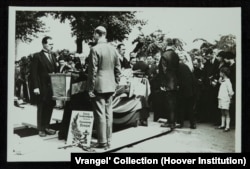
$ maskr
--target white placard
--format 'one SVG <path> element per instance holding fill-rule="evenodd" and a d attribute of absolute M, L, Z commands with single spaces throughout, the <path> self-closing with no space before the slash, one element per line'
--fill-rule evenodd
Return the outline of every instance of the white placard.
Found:
<path fill-rule="evenodd" d="M 83 146 L 90 147 L 91 140 L 92 136 L 93 122 L 94 119 L 93 112 L 89 111 L 72 111 L 71 119 L 68 134 L 67 145 L 79 145 Z"/>

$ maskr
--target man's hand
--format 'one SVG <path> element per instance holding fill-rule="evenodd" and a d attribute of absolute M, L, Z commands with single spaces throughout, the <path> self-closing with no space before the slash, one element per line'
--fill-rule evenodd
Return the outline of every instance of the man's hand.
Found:
<path fill-rule="evenodd" d="M 218 83 L 219 82 L 221 84 L 223 80 L 220 76 Z"/>
<path fill-rule="evenodd" d="M 36 95 L 40 95 L 40 91 L 39 88 L 35 88 L 34 91 L 35 96 Z"/>
<path fill-rule="evenodd" d="M 115 97 L 117 93 L 115 92 L 117 91 L 115 91 L 112 96 Z"/>
<path fill-rule="evenodd" d="M 90 98 L 93 98 L 97 96 L 91 91 L 89 92 L 88 93 Z"/>
<path fill-rule="evenodd" d="M 211 84 L 214 88 L 217 84 L 219 82 L 216 80 L 215 80 L 211 82 Z"/>
<path fill-rule="evenodd" d="M 146 84 L 146 78 L 142 78 L 141 82 L 142 84 Z"/>
<path fill-rule="evenodd" d="M 161 92 L 162 91 L 166 91 L 166 88 L 164 87 L 160 87 Z"/>

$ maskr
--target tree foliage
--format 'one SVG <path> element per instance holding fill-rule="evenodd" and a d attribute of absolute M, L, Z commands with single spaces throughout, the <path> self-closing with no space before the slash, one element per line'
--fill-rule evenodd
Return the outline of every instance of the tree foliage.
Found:
<path fill-rule="evenodd" d="M 214 44 L 207 41 L 207 40 L 200 38 L 195 39 L 193 42 L 200 41 L 198 40 L 203 41 L 203 44 L 201 46 L 201 48 L 208 48 L 217 49 L 225 51 L 229 51 L 235 54 L 236 54 L 236 36 L 231 34 L 227 35 L 225 35 L 221 36 L 219 40 L 216 40 Z"/>
<path fill-rule="evenodd" d="M 127 38 L 127 37 L 132 30 L 132 26 L 134 26 L 138 24 L 143 25 L 147 24 L 146 23 L 146 22 L 142 20 L 136 19 L 135 12 L 99 12 L 101 11 L 96 12 L 92 12 L 88 11 L 89 12 L 69 11 L 63 11 L 58 12 L 50 12 L 56 19 L 60 19 L 60 22 L 64 23 L 67 20 L 71 21 L 70 22 L 72 32 L 72 36 L 76 36 L 77 38 L 77 43 L 81 43 L 83 40 L 87 42 L 89 42 L 93 37 L 93 33 L 94 29 L 98 26 L 104 26 L 107 30 L 107 40 L 110 41 L 119 40 L 117 41 L 122 41 Z M 80 50 L 77 51 L 80 52 Z"/>
<path fill-rule="evenodd" d="M 88 11 L 84 12 L 80 11 L 48 11 L 44 12 L 28 11 L 16 11 L 16 40 L 19 39 L 25 42 L 31 42 L 32 38 L 37 37 L 37 32 L 46 32 L 45 25 L 39 18 L 43 16 L 50 14 L 56 19 L 60 19 L 60 22 L 63 23 L 67 20 L 69 20 L 71 25 L 72 35 L 76 37 L 77 51 L 79 53 L 81 53 L 82 41 L 88 42 L 92 40 L 94 28 L 101 25 L 107 28 L 107 37 L 108 41 L 112 41 L 116 40 L 121 41 L 127 38 L 127 37 L 132 30 L 132 26 L 139 24 L 144 26 L 146 22 L 142 20 L 136 19 L 135 12 L 126 12 L 128 11 L 120 12 L 102 12 L 96 11 L 98 12 L 92 11 L 93 12 Z"/>
<path fill-rule="evenodd" d="M 220 40 L 218 41 L 216 41 L 216 46 L 217 48 L 225 51 L 229 51 L 235 54 L 236 54 L 236 36 L 230 34 L 228 35 L 221 36 Z"/>
<path fill-rule="evenodd" d="M 15 35 L 16 40 L 19 39 L 23 41 L 24 42 L 30 42 L 33 40 L 31 39 L 38 36 L 36 34 L 39 32 L 45 32 L 45 25 L 41 20 L 40 22 L 39 18 L 46 15 L 47 14 L 43 12 L 29 11 L 16 11 L 16 37 Z"/>

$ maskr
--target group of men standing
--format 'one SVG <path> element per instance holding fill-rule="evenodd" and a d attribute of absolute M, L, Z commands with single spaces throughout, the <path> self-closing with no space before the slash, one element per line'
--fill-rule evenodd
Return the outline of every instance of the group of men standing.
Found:
<path fill-rule="evenodd" d="M 125 51 L 125 46 L 122 44 L 116 48 L 107 42 L 106 38 L 107 32 L 105 28 L 99 25 L 95 30 L 93 35 L 96 45 L 91 48 L 89 56 L 87 91 L 90 98 L 91 98 L 95 121 L 98 141 L 96 148 L 105 148 L 111 146 L 112 128 L 113 118 L 112 103 L 113 95 L 119 82 L 119 77 L 121 73 L 121 67 L 126 68 L 131 68 L 133 65 L 124 57 Z M 197 93 L 197 82 L 192 71 L 182 60 L 175 51 L 173 42 L 169 41 L 166 50 L 163 52 L 159 52 L 161 56 L 157 65 L 157 75 L 149 80 L 154 89 L 152 96 L 152 104 L 155 117 L 163 113 L 167 116 L 168 122 L 162 125 L 162 127 L 169 127 L 173 130 L 176 126 L 176 122 L 178 122 L 182 128 L 186 113 L 188 114 L 190 122 L 190 128 L 195 129 L 196 125 L 194 115 L 195 97 Z M 35 54 L 32 60 L 31 74 L 34 85 L 34 93 L 37 97 L 37 123 L 40 137 L 45 137 L 47 134 L 50 135 L 57 133 L 53 130 L 49 129 L 49 124 L 55 103 L 52 99 L 52 88 L 49 74 L 59 72 L 58 66 L 56 62 L 56 56 L 52 53 L 53 45 L 53 39 L 50 37 L 46 37 L 42 39 L 43 50 Z M 161 101 L 161 106 L 158 106 Z"/>

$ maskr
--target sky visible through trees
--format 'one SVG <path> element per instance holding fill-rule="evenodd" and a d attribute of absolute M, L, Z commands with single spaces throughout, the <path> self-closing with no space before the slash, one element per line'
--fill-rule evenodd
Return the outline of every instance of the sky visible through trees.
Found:
<path fill-rule="evenodd" d="M 240 37 L 240 19 L 240 10 L 236 8 L 145 8 L 147 9 L 141 8 L 135 15 L 137 20 L 138 19 L 147 21 L 147 24 L 143 26 L 141 31 L 147 35 L 159 29 L 160 29 L 171 38 L 179 38 L 186 42 L 185 50 L 190 50 L 199 47 L 201 42 L 193 42 L 194 39 L 198 38 L 202 38 L 214 44 L 215 40 L 219 40 L 221 36 L 231 34 L 236 36 L 236 38 Z M 46 35 L 49 35 L 53 37 L 55 42 L 54 49 L 57 50 L 68 49 L 73 52 L 77 51 L 75 42 L 76 38 L 71 36 L 72 30 L 71 32 L 70 22 L 66 20 L 64 23 L 60 23 L 60 21 L 50 16 L 42 17 L 41 20 L 49 31 L 38 33 L 36 35 L 30 43 L 19 42 L 17 48 L 17 59 L 35 52 L 41 50 L 41 38 Z M 132 42 L 139 34 L 138 26 L 133 27 L 127 38 L 124 42 L 127 49 L 127 56 L 131 50 L 132 51 L 135 45 L 132 45 Z M 83 43 L 83 53 L 88 53 L 87 45 Z"/>

